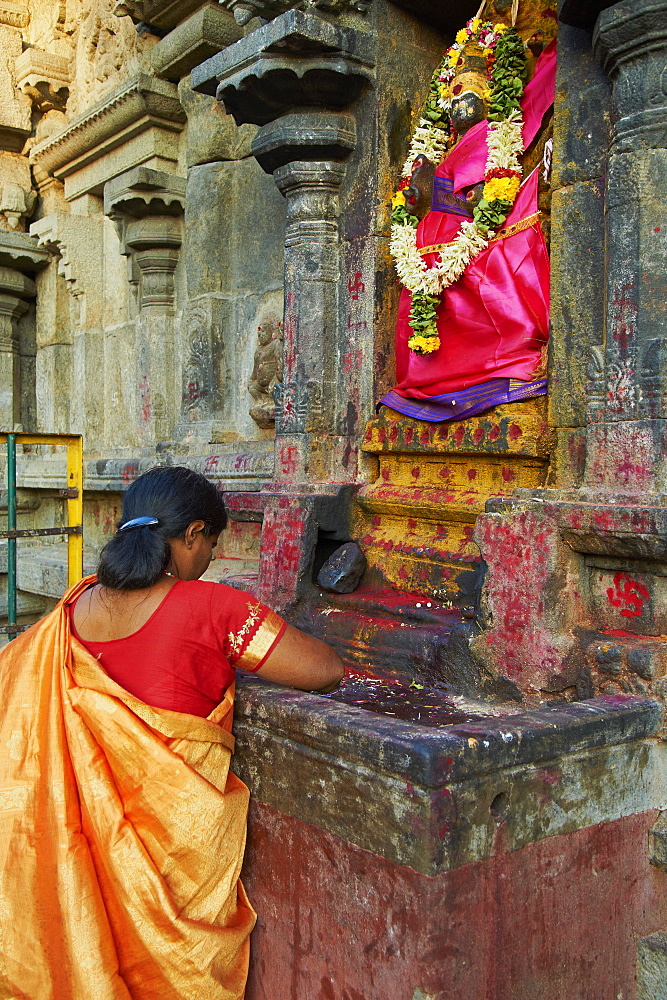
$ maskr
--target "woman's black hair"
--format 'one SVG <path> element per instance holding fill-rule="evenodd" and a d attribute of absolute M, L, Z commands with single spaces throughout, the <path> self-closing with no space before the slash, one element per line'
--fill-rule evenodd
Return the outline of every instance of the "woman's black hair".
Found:
<path fill-rule="evenodd" d="M 97 574 L 99 583 L 106 587 L 121 590 L 133 590 L 152 586 L 167 569 L 171 555 L 169 539 L 182 538 L 190 524 L 196 520 L 204 520 L 206 537 L 219 534 L 227 524 L 227 517 L 221 493 L 204 476 L 184 467 L 160 467 L 148 471 L 131 484 L 124 495 L 122 524 L 142 516 L 157 518 L 159 524 L 121 530 L 107 543 L 101 553 Z"/>

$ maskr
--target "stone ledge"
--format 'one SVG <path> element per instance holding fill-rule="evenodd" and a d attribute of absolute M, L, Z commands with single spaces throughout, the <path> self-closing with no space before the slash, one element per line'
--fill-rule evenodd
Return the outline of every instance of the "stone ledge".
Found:
<path fill-rule="evenodd" d="M 307 822 L 393 861 L 431 875 L 492 856 L 497 850 L 512 851 L 542 839 L 663 806 L 667 789 L 664 765 L 667 747 L 652 738 L 661 725 L 662 710 L 655 700 L 628 697 L 604 698 L 435 730 L 387 718 L 323 698 L 274 686 L 260 680 L 242 678 L 239 683 L 235 727 L 239 742 L 233 765 L 257 801 Z M 294 773 L 300 773 L 298 788 L 291 779 Z"/>

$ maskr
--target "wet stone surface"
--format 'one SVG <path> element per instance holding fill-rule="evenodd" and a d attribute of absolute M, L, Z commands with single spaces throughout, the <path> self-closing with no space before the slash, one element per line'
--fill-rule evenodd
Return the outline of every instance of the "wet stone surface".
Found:
<path fill-rule="evenodd" d="M 336 691 L 324 697 L 373 712 L 432 728 L 442 728 L 487 717 L 511 714 L 520 710 L 469 699 L 456 694 L 444 692 L 414 681 L 409 685 L 396 678 L 384 677 L 347 668 L 344 679 Z"/>

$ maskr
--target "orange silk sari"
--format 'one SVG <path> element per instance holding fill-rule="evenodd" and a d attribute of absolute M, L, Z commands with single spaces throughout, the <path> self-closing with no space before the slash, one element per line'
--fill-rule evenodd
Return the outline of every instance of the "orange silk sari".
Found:
<path fill-rule="evenodd" d="M 228 770 L 234 741 L 231 731 L 234 687 L 208 719 L 151 708 L 119 687 L 71 635 L 64 600 L 74 600 L 90 582 L 89 578 L 73 587 L 49 616 L 6 646 L 0 662 L 0 1000 L 242 1000 L 247 976 L 249 936 L 256 919 L 239 879 L 245 843 L 248 789 Z"/>

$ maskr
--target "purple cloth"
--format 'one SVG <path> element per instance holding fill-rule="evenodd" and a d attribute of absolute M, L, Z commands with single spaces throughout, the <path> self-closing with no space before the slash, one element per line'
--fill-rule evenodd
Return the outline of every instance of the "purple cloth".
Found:
<path fill-rule="evenodd" d="M 506 378 L 498 378 L 466 389 L 433 397 L 427 400 L 406 398 L 391 390 L 378 402 L 378 407 L 385 405 L 407 416 L 424 421 L 437 422 L 460 420 L 477 415 L 493 407 L 512 402 L 547 394 L 548 379 L 544 378 L 529 382 Z"/>

